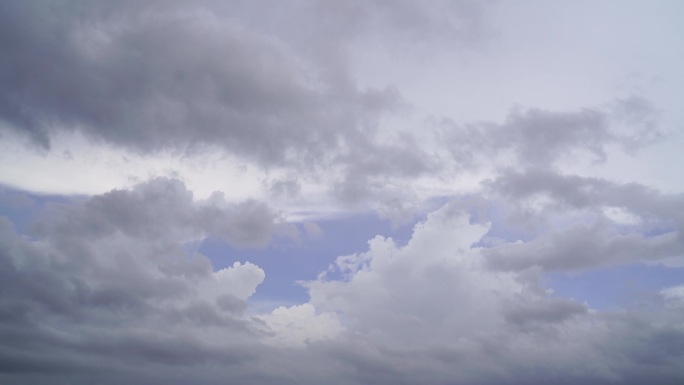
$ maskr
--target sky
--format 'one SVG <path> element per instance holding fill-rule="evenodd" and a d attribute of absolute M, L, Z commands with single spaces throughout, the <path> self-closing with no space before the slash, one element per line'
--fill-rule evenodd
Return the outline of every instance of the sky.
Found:
<path fill-rule="evenodd" d="M 681 384 L 684 380 L 684 109 L 684 4 L 680 1 L 413 0 L 45 1 L 0 1 L 0 382 L 10 384 L 424 384 L 429 385 L 552 384 Z"/>

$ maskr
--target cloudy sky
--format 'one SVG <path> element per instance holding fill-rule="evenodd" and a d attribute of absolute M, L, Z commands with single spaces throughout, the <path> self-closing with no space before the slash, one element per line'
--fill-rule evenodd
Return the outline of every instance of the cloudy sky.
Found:
<path fill-rule="evenodd" d="M 684 1 L 331 0 L 251 1 L 22 1 L 0 0 L 0 381 L 4 384 L 474 384 L 678 384 L 684 381 L 684 134 Z"/>

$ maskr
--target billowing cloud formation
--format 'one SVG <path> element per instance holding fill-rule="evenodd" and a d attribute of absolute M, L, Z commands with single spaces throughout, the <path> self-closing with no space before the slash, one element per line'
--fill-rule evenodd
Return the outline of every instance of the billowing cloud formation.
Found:
<path fill-rule="evenodd" d="M 221 352 L 206 344 L 212 341 L 206 336 L 193 335 L 192 330 L 197 327 L 218 331 L 222 337 L 238 341 L 246 338 L 257 330 L 241 319 L 247 299 L 264 279 L 264 271 L 250 263 L 235 263 L 232 267 L 214 272 L 210 260 L 200 254 L 190 255 L 185 250 L 185 243 L 211 234 L 239 244 L 257 244 L 267 240 L 274 226 L 274 216 L 265 206 L 249 203 L 232 207 L 218 198 L 197 204 L 181 182 L 170 180 L 155 180 L 138 186 L 130 191 L 118 190 L 71 205 L 55 205 L 37 222 L 32 238 L 17 234 L 12 223 L 4 216 L 1 221 L 2 307 L 2 370 L 5 375 L 16 373 L 33 376 L 79 372 L 84 375 L 140 361 L 165 365 L 186 365 L 213 360 L 237 360 L 235 352 Z M 12 382 L 16 380 L 43 381 L 21 377 L 4 379 Z M 249 236 L 245 236 L 244 229 L 250 229 Z"/>
<path fill-rule="evenodd" d="M 681 346 L 669 354 L 661 354 L 659 339 L 666 334 L 680 342 L 684 336 L 678 327 L 662 330 L 642 315 L 630 314 L 603 314 L 590 311 L 585 305 L 571 300 L 551 298 L 539 285 L 539 271 L 534 269 L 503 273 L 489 270 L 481 249 L 472 246 L 488 231 L 487 226 L 468 224 L 468 217 L 447 206 L 429 215 L 425 222 L 416 226 L 413 236 L 405 247 L 399 247 L 390 239 L 378 237 L 370 241 L 368 252 L 338 258 L 331 272 L 340 271 L 343 281 L 322 279 L 308 284 L 313 303 L 319 308 L 344 314 L 355 333 L 353 337 L 366 354 L 355 365 L 372 367 L 371 362 L 383 369 L 369 370 L 362 382 L 387 381 L 387 376 L 394 375 L 407 383 L 509 383 L 555 381 L 562 372 L 562 383 L 607 383 L 613 381 L 628 383 L 636 372 L 640 377 L 655 369 L 633 357 L 625 367 L 623 352 L 628 358 L 640 352 L 664 363 L 683 359 Z M 649 330 L 642 335 L 650 346 L 615 343 L 621 333 L 630 333 L 632 321 Z M 683 374 L 674 366 L 669 369 L 659 368 L 668 374 L 654 381 L 669 381 Z"/>
<path fill-rule="evenodd" d="M 49 1 L 0 1 L 0 182 L 14 187 L 0 192 L 0 378 L 2 384 L 189 384 L 521 384 L 678 384 L 684 382 L 683 282 L 679 279 L 654 279 L 638 300 L 599 308 L 591 296 L 573 298 L 554 277 L 629 268 L 637 282 L 647 263 L 666 277 L 684 264 L 684 198 L 674 165 L 681 164 L 681 110 L 677 92 L 682 88 L 681 9 L 672 4 L 507 2 L 381 0 L 321 1 Z M 302 286 L 299 299 L 268 294 L 276 282 Z M 89 193 L 79 197 L 23 195 L 23 191 Z M 393 220 L 381 231 L 370 217 L 352 217 L 360 212 Z M 354 242 L 369 239 L 367 248 Z"/>
<path fill-rule="evenodd" d="M 220 383 L 235 377 L 242 383 L 318 383 L 325 377 L 344 384 L 399 383 L 543 383 L 563 378 L 562 383 L 637 383 L 646 379 L 663 385 L 683 376 L 684 350 L 679 288 L 662 291 L 663 307 L 655 314 L 631 312 L 599 312 L 571 299 L 551 298 L 540 284 L 540 270 L 533 268 L 515 271 L 491 271 L 482 248 L 475 246 L 489 230 L 489 225 L 470 223 L 468 216 L 451 205 L 444 206 L 418 224 L 405 247 L 380 236 L 369 241 L 369 250 L 338 258 L 317 280 L 304 283 L 310 292 L 310 302 L 251 316 L 247 301 L 268 273 L 247 262 L 214 272 L 207 257 L 185 253 L 182 241 L 212 232 L 195 223 L 233 223 L 236 227 L 252 225 L 241 218 L 240 208 L 217 208 L 217 202 L 193 202 L 190 193 L 176 180 L 155 180 L 128 191 L 116 191 L 51 210 L 30 237 L 17 234 L 10 220 L 2 218 L 1 261 L 2 365 L 0 379 L 14 383 L 87 383 L 97 376 L 102 383 L 182 383 L 199 378 L 205 383 Z M 214 222 L 198 220 L 212 206 Z M 127 199 L 134 211 L 121 210 L 118 203 Z M 230 235 L 232 226 L 217 226 Z M 129 222 L 130 216 L 139 216 L 134 227 Z"/>
<path fill-rule="evenodd" d="M 217 198 L 207 202 L 193 202 L 192 195 L 180 181 L 160 179 L 139 185 L 131 191 L 117 190 L 74 205 L 54 205 L 35 225 L 32 239 L 19 236 L 8 219 L 3 218 L 3 237 L 4 286 L 15 295 L 8 297 L 15 301 L 27 297 L 39 304 L 38 308 L 19 306 L 17 316 L 40 320 L 41 310 L 48 310 L 64 317 L 87 320 L 93 311 L 101 310 L 125 316 L 128 311 L 147 313 L 155 306 L 169 299 L 192 298 L 197 295 L 211 303 L 218 301 L 229 307 L 230 299 L 219 299 L 223 294 L 235 299 L 235 306 L 249 297 L 264 277 L 263 271 L 251 264 L 236 264 L 231 268 L 213 273 L 209 259 L 200 255 L 187 255 L 186 244 L 209 236 L 220 237 L 239 245 L 258 245 L 268 240 L 276 226 L 274 214 L 265 206 L 249 202 L 233 207 Z"/>

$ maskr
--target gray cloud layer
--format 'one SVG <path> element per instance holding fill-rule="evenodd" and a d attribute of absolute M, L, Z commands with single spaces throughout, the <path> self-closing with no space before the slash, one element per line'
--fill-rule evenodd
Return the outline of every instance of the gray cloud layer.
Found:
<path fill-rule="evenodd" d="M 190 193 L 176 180 L 155 180 L 128 191 L 115 191 L 80 202 L 57 206 L 44 215 L 30 237 L 16 233 L 10 220 L 2 218 L 0 244 L 0 336 L 0 380 L 11 383 L 132 383 L 223 383 L 228 379 L 244 384 L 293 383 L 379 384 L 528 383 L 637 383 L 672 384 L 683 377 L 684 333 L 678 301 L 653 313 L 592 311 L 574 300 L 550 298 L 539 284 L 539 270 L 490 271 L 485 253 L 473 245 L 489 230 L 487 226 L 470 224 L 468 217 L 451 205 L 436 211 L 416 227 L 406 247 L 379 236 L 369 242 L 369 250 L 340 258 L 320 279 L 306 283 L 312 302 L 256 317 L 246 312 L 246 300 L 264 278 L 263 270 L 246 262 L 214 273 L 207 258 L 185 252 L 182 242 L 217 230 L 229 238 L 235 226 L 252 226 L 254 214 L 245 223 L 241 206 L 218 209 L 219 200 L 192 203 Z M 302 312 L 308 306 L 316 312 Z"/>
<path fill-rule="evenodd" d="M 373 127 L 379 115 L 399 108 L 403 103 L 395 88 L 359 90 L 349 75 L 344 50 L 369 24 L 385 26 L 386 33 L 449 35 L 464 41 L 477 34 L 479 6 L 469 2 L 435 4 L 436 8 L 418 6 L 412 2 L 402 2 L 390 7 L 380 3 L 344 2 L 298 3 L 285 7 L 277 2 L 256 4 L 238 1 L 222 4 L 207 2 L 193 6 L 177 2 L 125 3 L 62 1 L 48 3 L 11 1 L 3 3 L 0 48 L 8 60 L 0 71 L 1 96 L 0 115 L 9 128 L 27 133 L 38 145 L 49 148 L 50 138 L 61 131 L 77 131 L 112 144 L 144 152 L 166 149 L 197 150 L 213 145 L 272 167 L 289 161 L 323 163 L 338 152 L 364 154 L 373 142 Z"/>
<path fill-rule="evenodd" d="M 548 219 L 561 213 L 576 212 L 586 218 L 563 229 L 552 230 L 532 241 L 521 244 L 505 244 L 486 251 L 494 267 L 518 269 L 538 265 L 550 270 L 563 270 L 584 269 L 596 266 L 640 261 L 649 262 L 661 262 L 680 257 L 684 251 L 684 240 L 680 230 L 684 223 L 684 197 L 680 194 L 663 194 L 639 184 L 620 184 L 601 179 L 559 174 L 548 170 L 530 169 L 522 173 L 509 170 L 488 184 L 491 190 L 505 199 L 513 217 L 541 225 L 549 225 Z M 636 219 L 639 224 L 627 225 L 616 224 L 602 213 L 605 208 L 618 209 Z M 530 199 L 545 198 L 544 206 L 537 211 L 530 211 L 527 205 Z"/>
<path fill-rule="evenodd" d="M 303 189 L 298 178 L 326 179 L 327 193 L 346 205 L 368 205 L 398 216 L 410 210 L 414 182 L 422 177 L 454 178 L 469 171 L 490 168 L 493 178 L 483 183 L 481 195 L 442 206 L 416 225 L 406 246 L 379 235 L 369 241 L 368 249 L 340 257 L 315 280 L 304 282 L 310 301 L 260 314 L 248 300 L 269 273 L 247 261 L 216 272 L 209 258 L 189 251 L 195 243 L 212 236 L 238 247 L 264 247 L 278 234 L 295 232 L 264 202 L 228 203 L 220 193 L 197 201 L 182 181 L 162 178 L 80 200 L 49 204 L 25 232 L 17 219 L 0 215 L 0 382 L 15 384 L 222 384 L 549 384 L 680 384 L 684 378 L 683 286 L 671 288 L 649 299 L 647 310 L 598 311 L 574 299 L 551 297 L 542 284 L 544 273 L 639 262 L 680 264 L 684 249 L 684 197 L 643 186 L 562 173 L 560 164 L 575 156 L 601 163 L 613 147 L 630 152 L 664 138 L 657 125 L 657 109 L 644 97 L 618 98 L 607 104 L 577 109 L 515 108 L 501 121 L 458 122 L 451 118 L 431 117 L 411 129 L 383 130 L 382 119 L 411 115 L 411 104 L 396 86 L 362 88 L 352 72 L 349 53 L 368 38 L 399 47 L 404 55 L 418 55 L 425 46 L 464 50 L 490 36 L 485 15 L 490 3 L 470 1 L 325 1 L 203 2 L 0 1 L 0 130 L 21 134 L 46 152 L 59 135 L 77 133 L 96 143 L 152 156 L 166 150 L 186 154 L 213 149 L 270 170 L 276 168 L 285 175 L 268 187 L 273 195 L 295 196 Z M 4 195 L 0 202 L 9 207 L 28 207 L 36 203 L 18 194 Z M 464 213 L 479 205 L 495 212 L 470 217 Z M 305 227 L 313 237 L 321 229 L 312 224 Z"/>
<path fill-rule="evenodd" d="M 3 17 L 0 49 L 9 60 L 0 72 L 0 82 L 3 88 L 0 110 L 1 117 L 12 128 L 28 133 L 36 143 L 48 147 L 51 136 L 62 130 L 83 132 L 91 137 L 144 152 L 166 148 L 191 149 L 216 144 L 236 154 L 270 165 L 289 160 L 320 159 L 343 142 L 363 141 L 362 126 L 371 122 L 377 113 L 394 106 L 400 98 L 394 90 L 358 90 L 351 84 L 342 84 L 345 72 L 321 73 L 320 61 L 300 56 L 276 36 L 246 29 L 239 20 L 204 8 L 173 3 L 113 4 L 106 2 L 29 2 L 5 2 L 2 6 Z"/>
<path fill-rule="evenodd" d="M 587 154 L 599 161 L 605 160 L 607 146 L 616 144 L 630 150 L 635 150 L 657 140 L 662 137 L 655 122 L 655 113 L 647 100 L 635 96 L 625 99 L 617 99 L 607 107 L 586 108 L 578 111 L 551 111 L 535 108 L 525 110 L 513 109 L 502 123 L 487 122 L 459 125 L 448 119 L 438 121 L 439 131 L 455 159 L 466 167 L 471 167 L 486 162 L 499 154 L 509 152 L 517 165 L 523 166 L 548 167 L 553 166 L 559 158 L 570 155 L 578 157 Z"/>
<path fill-rule="evenodd" d="M 401 217 L 411 195 L 405 185 L 413 180 L 452 169 L 470 170 L 509 155 L 520 165 L 553 166 L 563 156 L 587 154 L 598 159 L 605 159 L 607 146 L 617 144 L 632 150 L 658 138 L 654 107 L 641 97 L 618 99 L 606 106 L 592 106 L 576 111 L 553 111 L 535 108 L 513 110 L 503 122 L 457 123 L 445 117 L 435 125 L 421 123 L 409 130 L 382 132 L 379 126 L 381 119 L 410 111 L 411 105 L 395 86 L 363 88 L 356 83 L 350 63 L 350 52 L 366 39 L 377 39 L 408 54 L 418 54 L 421 48 L 446 45 L 462 51 L 489 37 L 486 13 L 490 4 L 470 1 L 435 1 L 428 6 L 405 0 L 388 6 L 382 2 L 295 2 L 286 6 L 278 2 L 203 2 L 191 5 L 183 2 L 105 2 L 57 1 L 53 2 L 9 1 L 1 3 L 0 48 L 7 60 L 0 70 L 0 129 L 26 134 L 36 145 L 49 149 L 51 140 L 63 133 L 80 133 L 94 141 L 145 154 L 171 150 L 189 154 L 213 149 L 256 163 L 262 167 L 283 169 L 295 179 L 304 175 L 314 179 L 329 178 L 330 195 L 345 204 L 375 206 Z"/>

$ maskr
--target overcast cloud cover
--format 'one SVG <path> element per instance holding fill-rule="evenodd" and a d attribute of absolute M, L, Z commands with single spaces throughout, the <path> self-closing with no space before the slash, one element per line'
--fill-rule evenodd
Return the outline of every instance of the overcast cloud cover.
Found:
<path fill-rule="evenodd" d="M 684 201 L 683 155 L 684 7 L 680 1 L 192 1 L 7 1 L 0 4 L 0 382 L 10 384 L 581 384 L 678 384 L 684 381 Z M 598 307 L 592 296 L 575 298 L 556 288 L 554 277 L 581 277 L 587 273 L 605 274 L 604 289 L 626 285 L 608 272 L 630 266 L 632 289 L 625 291 L 628 300 Z M 315 266 L 328 266 L 312 276 L 297 257 L 318 244 L 365 230 L 368 242 L 351 253 L 337 243 L 324 244 Z M 289 277 L 308 294 L 305 302 L 270 292 L 255 296 L 268 278 Z M 409 232 L 398 239 L 353 219 L 371 215 Z M 682 276 L 673 286 L 639 273 L 653 267 Z M 271 271 L 240 255 L 248 250 L 278 262 Z"/>

